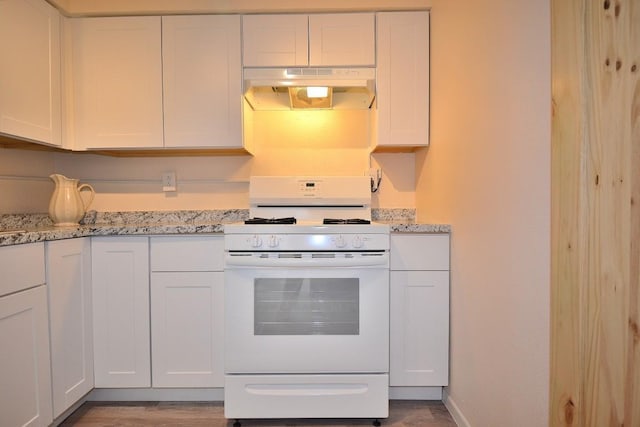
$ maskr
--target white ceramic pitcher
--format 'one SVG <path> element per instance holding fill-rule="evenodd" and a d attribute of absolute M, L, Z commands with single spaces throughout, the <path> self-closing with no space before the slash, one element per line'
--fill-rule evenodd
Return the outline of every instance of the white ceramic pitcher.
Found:
<path fill-rule="evenodd" d="M 49 176 L 55 182 L 55 188 L 49 204 L 49 214 L 55 226 L 66 226 L 77 225 L 82 218 L 92 202 L 95 195 L 94 189 L 88 184 L 83 184 L 78 186 L 78 179 L 74 179 L 68 178 L 60 174 L 53 174 Z M 86 204 L 80 195 L 80 191 L 84 189 L 90 191 Z"/>

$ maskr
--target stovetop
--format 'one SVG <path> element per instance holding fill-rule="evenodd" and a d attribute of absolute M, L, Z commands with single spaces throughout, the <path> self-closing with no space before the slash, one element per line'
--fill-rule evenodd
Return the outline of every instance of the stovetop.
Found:
<path fill-rule="evenodd" d="M 336 225 L 353 224 L 362 224 L 364 225 L 369 224 L 372 222 L 370 220 L 357 218 L 338 219 L 334 218 L 324 218 L 323 220 L 323 224 L 332 224 Z"/>
<path fill-rule="evenodd" d="M 297 219 L 293 217 L 271 218 L 253 217 L 244 221 L 244 224 L 266 225 L 273 224 L 297 224 Z M 357 218 L 322 218 L 322 224 L 327 225 L 361 224 L 366 225 L 371 224 L 371 221 L 367 219 Z"/>

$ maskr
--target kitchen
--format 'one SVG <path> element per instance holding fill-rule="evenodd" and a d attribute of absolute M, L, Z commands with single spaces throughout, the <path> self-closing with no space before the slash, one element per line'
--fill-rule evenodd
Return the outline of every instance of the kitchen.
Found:
<path fill-rule="evenodd" d="M 451 333 L 450 385 L 445 391 L 445 400 L 460 425 L 546 425 L 549 417 L 550 327 L 550 185 L 551 83 L 549 79 L 551 12 L 547 3 L 484 1 L 395 1 L 391 7 L 382 2 L 337 2 L 323 5 L 322 10 L 402 8 L 431 10 L 431 113 L 430 148 L 411 153 L 373 153 L 371 166 L 384 172 L 380 191 L 372 197 L 374 208 L 416 208 L 419 222 L 452 224 Z M 98 211 L 197 209 L 233 209 L 247 205 L 246 180 L 250 174 L 352 174 L 350 159 L 355 159 L 358 170 L 370 168 L 361 138 L 349 138 L 345 147 L 306 146 L 291 151 L 291 145 L 274 138 L 278 147 L 274 150 L 264 148 L 253 156 L 218 157 L 116 158 L 87 154 L 53 153 L 4 148 L 0 153 L 1 213 L 45 212 L 53 186 L 47 177 L 56 171 L 97 185 L 98 194 L 92 208 Z M 164 194 L 158 188 L 158 178 L 164 171 L 177 171 L 178 195 Z M 319 11 L 314 2 L 298 2 L 295 9 L 275 1 L 268 11 Z M 85 14 L 95 13 L 89 1 Z"/>

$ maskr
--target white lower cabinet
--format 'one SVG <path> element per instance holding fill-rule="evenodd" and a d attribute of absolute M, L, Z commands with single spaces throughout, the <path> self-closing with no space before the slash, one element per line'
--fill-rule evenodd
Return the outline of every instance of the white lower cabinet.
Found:
<path fill-rule="evenodd" d="M 0 327 L 0 342 L 2 346 L 0 353 L 0 426 L 48 426 L 52 421 L 51 379 L 48 320 L 44 262 L 44 243 L 34 243 L 0 248 Z"/>
<path fill-rule="evenodd" d="M 149 312 L 149 254 L 148 237 L 128 237 L 94 237 L 91 243 L 92 259 L 94 357 L 95 388 L 151 387 L 150 333 Z"/>
<path fill-rule="evenodd" d="M 449 303 L 449 273 L 445 271 L 392 271 L 391 275 L 390 312 L 390 327 L 393 332 L 390 338 L 391 355 L 390 362 L 390 386 L 443 386 L 448 384 L 448 357 L 449 327 L 448 323 Z"/>
<path fill-rule="evenodd" d="M 222 271 L 223 237 L 216 236 L 92 237 L 92 273 L 93 291 L 95 388 L 146 388 L 150 387 L 201 388 L 222 387 L 224 383 L 223 366 L 223 275 Z"/>
<path fill-rule="evenodd" d="M 223 345 L 223 315 L 224 305 L 222 264 L 223 248 L 223 236 L 151 237 L 151 331 L 152 353 L 152 387 L 224 387 Z"/>
<path fill-rule="evenodd" d="M 449 234 L 391 234 L 390 311 L 390 386 L 448 386 L 449 326 Z"/>
<path fill-rule="evenodd" d="M 46 270 L 48 294 L 50 327 L 53 413 L 55 419 L 93 389 L 94 385 L 91 274 L 91 254 L 90 237 L 46 242 Z"/>

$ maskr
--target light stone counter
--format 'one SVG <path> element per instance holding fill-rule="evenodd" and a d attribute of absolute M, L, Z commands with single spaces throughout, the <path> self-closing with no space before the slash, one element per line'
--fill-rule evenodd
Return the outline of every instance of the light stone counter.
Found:
<path fill-rule="evenodd" d="M 245 209 L 234 209 L 230 210 L 180 211 L 121 212 L 88 212 L 78 226 L 64 227 L 54 227 L 46 214 L 21 214 L 0 215 L 0 246 L 4 246 L 91 236 L 130 235 L 200 234 L 211 233 L 223 233 L 225 224 L 240 222 L 249 217 L 249 211 Z M 391 233 L 450 233 L 450 226 L 445 224 L 419 224 L 414 222 L 415 209 L 372 209 L 372 217 L 374 221 L 389 224 Z"/>
<path fill-rule="evenodd" d="M 395 209 L 372 209 L 372 220 L 380 223 L 389 224 L 391 233 L 451 233 L 451 226 L 447 224 L 433 224 L 415 223 L 415 217 L 416 213 L 414 209 L 393 208 Z"/>
<path fill-rule="evenodd" d="M 393 233 L 451 233 L 451 226 L 447 224 L 431 224 L 409 223 L 389 223 L 390 227 L 390 231 Z"/>

